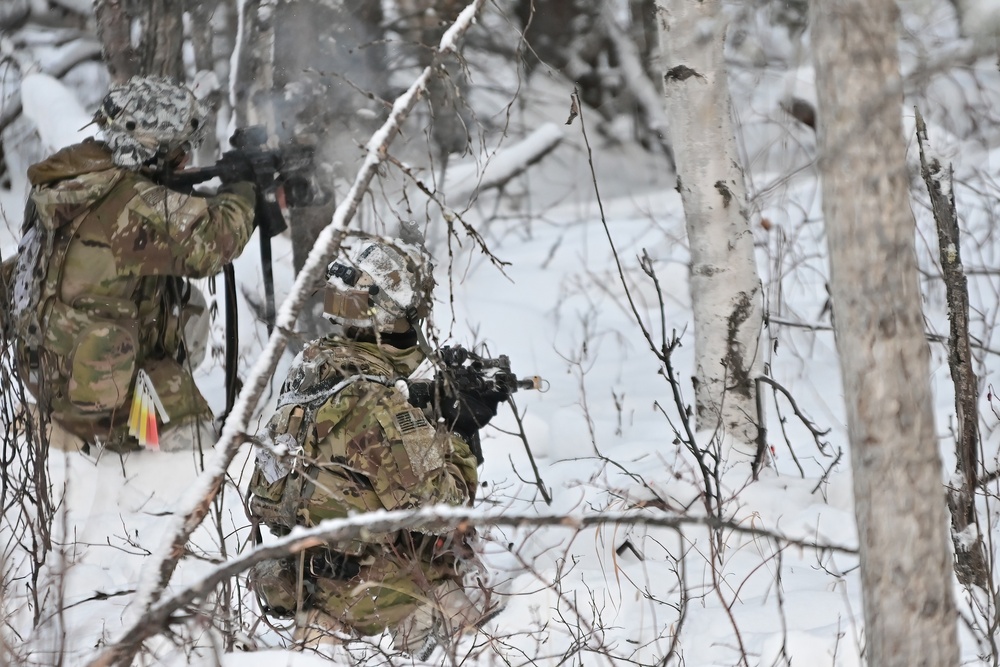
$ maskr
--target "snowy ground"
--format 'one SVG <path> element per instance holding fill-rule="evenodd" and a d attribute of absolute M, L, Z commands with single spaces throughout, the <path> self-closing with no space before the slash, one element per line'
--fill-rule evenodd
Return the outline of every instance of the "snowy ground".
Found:
<path fill-rule="evenodd" d="M 758 168 L 750 176 L 763 194 L 754 200 L 755 233 L 771 316 L 766 351 L 771 376 L 788 389 L 804 415 L 826 432 L 817 442 L 783 397 L 768 397 L 768 442 L 774 458 L 760 480 L 746 486 L 744 470 L 732 469 L 723 477 L 726 519 L 757 534 L 726 528 L 713 559 L 710 531 L 691 523 L 680 529 L 622 524 L 577 531 L 567 528 L 493 529 L 488 536 L 488 566 L 508 596 L 506 610 L 463 646 L 466 665 L 657 665 L 673 650 L 673 665 L 776 665 L 859 666 L 864 642 L 851 483 L 838 367 L 826 303 L 826 264 L 817 186 L 808 169 L 794 178 L 776 177 L 778 153 L 786 166 L 810 154 L 808 133 L 781 147 L 773 141 L 778 98 L 792 91 L 775 86 L 769 94 L 738 77 L 734 84 L 747 137 L 744 146 Z M 565 128 L 561 148 L 509 187 L 499 202 L 486 195 L 468 219 L 479 224 L 492 251 L 507 264 L 501 273 L 467 242 L 456 253 L 450 281 L 444 248 L 438 249 L 438 303 L 433 322 L 447 340 L 509 355 L 518 375 L 542 375 L 551 386 L 546 393 L 518 393 L 525 432 L 553 504 L 545 506 L 511 413 L 502 413 L 485 433 L 480 507 L 522 513 L 535 511 L 580 516 L 612 510 L 660 517 L 664 510 L 695 518 L 704 515 L 698 470 L 673 435 L 678 418 L 667 384 L 632 315 L 614 260 L 613 243 L 641 318 L 659 340 L 661 318 L 652 281 L 638 269 L 638 255 L 648 253 L 663 291 L 665 331 L 676 330 L 684 344 L 672 359 L 689 401 L 692 360 L 685 240 L 680 201 L 666 167 L 633 147 L 590 132 L 608 231 L 601 222 L 578 123 Z M 100 646 L 117 638 L 149 554 L 159 549 L 173 509 L 203 465 L 199 454 L 141 453 L 90 461 L 77 454 L 53 453 L 50 475 L 61 499 L 55 550 L 41 581 L 49 594 L 35 632 L 24 579 L 13 582 L 3 594 L 4 638 L 26 664 L 82 664 Z M 185 641 L 153 640 L 145 664 L 314 667 L 329 660 L 288 650 L 281 629 L 243 625 L 236 652 L 226 654 L 210 620 L 194 615 L 178 631 Z M 216 562 L 245 548 L 249 533 L 240 498 L 251 454 L 245 450 L 230 469 L 231 481 L 173 579 L 174 590 L 193 582 Z M 972 237 L 966 260 L 988 268 L 996 251 L 989 243 L 993 203 L 985 196 L 965 205 Z M 951 389 L 942 348 L 934 347 L 932 371 L 946 471 L 951 471 Z M 996 279 L 985 274 L 972 280 L 977 338 L 995 348 Z M 568 90 L 541 84 L 522 124 L 564 123 L 568 107 Z M 0 249 L 7 258 L 15 244 L 23 193 L 0 191 Z M 243 303 L 241 329 L 244 364 L 249 367 L 264 345 L 263 329 Z M 959 167 L 995 183 L 1000 159 L 972 143 Z M 221 361 L 216 355 L 199 368 L 198 381 L 218 411 L 222 407 Z M 289 244 L 279 237 L 273 250 L 279 301 L 292 282 Z M 253 294 L 259 284 L 256 247 L 252 245 L 236 263 L 238 282 Z M 927 277 L 928 327 L 947 330 L 939 288 Z M 997 421 L 984 400 L 988 468 L 995 459 Z M 997 366 L 996 354 L 980 352 L 976 368 L 988 386 Z M 976 664 L 980 649 L 963 623 L 963 664 Z M 925 267 L 936 248 L 919 209 Z M 384 663 L 367 644 L 352 646 L 354 660 Z M 244 601 L 244 624 L 254 618 L 252 604 L 239 581 L 232 598 Z M 765 532 L 832 547 L 821 551 L 764 536 Z M 41 134 L 55 148 L 64 126 L 42 113 L 55 126 Z M 956 584 L 960 610 L 973 624 L 977 618 Z M 16 550 L 6 551 L 4 566 L 24 572 Z M 440 651 L 427 664 L 447 664 Z"/>

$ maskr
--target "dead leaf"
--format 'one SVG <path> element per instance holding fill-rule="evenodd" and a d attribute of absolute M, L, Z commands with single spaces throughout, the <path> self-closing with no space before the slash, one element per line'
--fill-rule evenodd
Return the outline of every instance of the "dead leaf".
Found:
<path fill-rule="evenodd" d="M 571 103 L 570 114 L 565 124 L 570 126 L 579 114 L 579 108 L 576 94 L 575 93 L 571 95 Z"/>

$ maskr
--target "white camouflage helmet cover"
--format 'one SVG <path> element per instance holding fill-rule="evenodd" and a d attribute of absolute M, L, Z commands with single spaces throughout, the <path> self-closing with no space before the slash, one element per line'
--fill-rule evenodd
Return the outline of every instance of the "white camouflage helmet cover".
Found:
<path fill-rule="evenodd" d="M 177 149 L 188 150 L 200 144 L 208 127 L 208 109 L 198 101 L 191 91 L 164 78 L 136 76 L 123 84 L 113 86 L 106 95 L 94 119 L 102 128 L 105 140 L 112 150 L 114 163 L 122 168 L 137 169 L 160 153 L 166 154 Z"/>
<path fill-rule="evenodd" d="M 348 327 L 374 329 L 382 333 L 404 333 L 429 315 L 434 284 L 432 263 L 423 246 L 392 239 L 384 240 L 367 238 L 355 243 L 349 252 L 346 261 L 335 261 L 328 266 L 324 315 L 332 322 Z"/>

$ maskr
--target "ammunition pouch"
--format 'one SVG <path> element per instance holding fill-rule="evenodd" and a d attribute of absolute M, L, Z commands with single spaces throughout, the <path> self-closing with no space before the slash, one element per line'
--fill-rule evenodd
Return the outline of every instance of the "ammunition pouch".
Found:
<path fill-rule="evenodd" d="M 130 395 L 139 359 L 135 305 L 128 300 L 85 296 L 76 299 L 72 307 L 57 300 L 53 301 L 42 346 L 62 359 L 63 369 L 68 380 L 66 399 L 82 413 L 107 412 L 120 408 Z"/>
<path fill-rule="evenodd" d="M 248 584 L 260 599 L 262 608 L 269 615 L 281 618 L 290 618 L 294 616 L 299 606 L 296 559 L 291 557 L 278 560 L 268 560 L 257 563 L 250 568 L 247 574 Z"/>
<path fill-rule="evenodd" d="M 278 535 L 287 534 L 293 527 L 299 524 L 300 509 L 304 500 L 303 489 L 307 483 L 304 474 L 298 470 L 293 470 L 283 477 L 272 482 L 267 481 L 262 470 L 258 467 L 254 471 L 250 484 L 253 494 L 249 502 L 250 514 Z"/>
<path fill-rule="evenodd" d="M 317 547 L 306 550 L 304 558 L 304 570 L 306 577 L 345 580 L 353 578 L 360 572 L 361 566 L 357 557 L 338 552 L 326 547 Z"/>

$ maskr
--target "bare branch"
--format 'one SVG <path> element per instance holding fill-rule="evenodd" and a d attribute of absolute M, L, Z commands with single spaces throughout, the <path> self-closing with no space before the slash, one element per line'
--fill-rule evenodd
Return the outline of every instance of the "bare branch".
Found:
<path fill-rule="evenodd" d="M 946 169 L 937 158 L 929 154 L 927 129 L 921 114 L 916 109 L 916 126 L 922 176 L 930 195 L 937 232 L 939 256 L 946 290 L 950 330 L 947 347 L 949 366 L 954 387 L 957 430 L 955 439 L 956 457 L 956 477 L 962 481 L 949 489 L 948 497 L 953 531 L 952 537 L 955 548 L 955 568 L 959 581 L 967 587 L 974 585 L 984 589 L 988 586 L 989 572 L 986 555 L 977 520 L 975 501 L 979 463 L 979 420 L 977 379 L 972 366 L 972 356 L 969 338 L 969 293 L 960 253 L 961 240 L 954 195 L 951 168 Z"/>
<path fill-rule="evenodd" d="M 471 174 L 461 168 L 453 168 L 447 180 L 448 199 L 453 202 L 460 202 L 475 193 L 479 193 L 492 188 L 502 188 L 511 180 L 545 157 L 549 153 L 557 147 L 564 137 L 563 130 L 553 123 L 546 123 L 535 129 L 529 136 L 517 143 L 490 157 L 481 174 Z"/>

